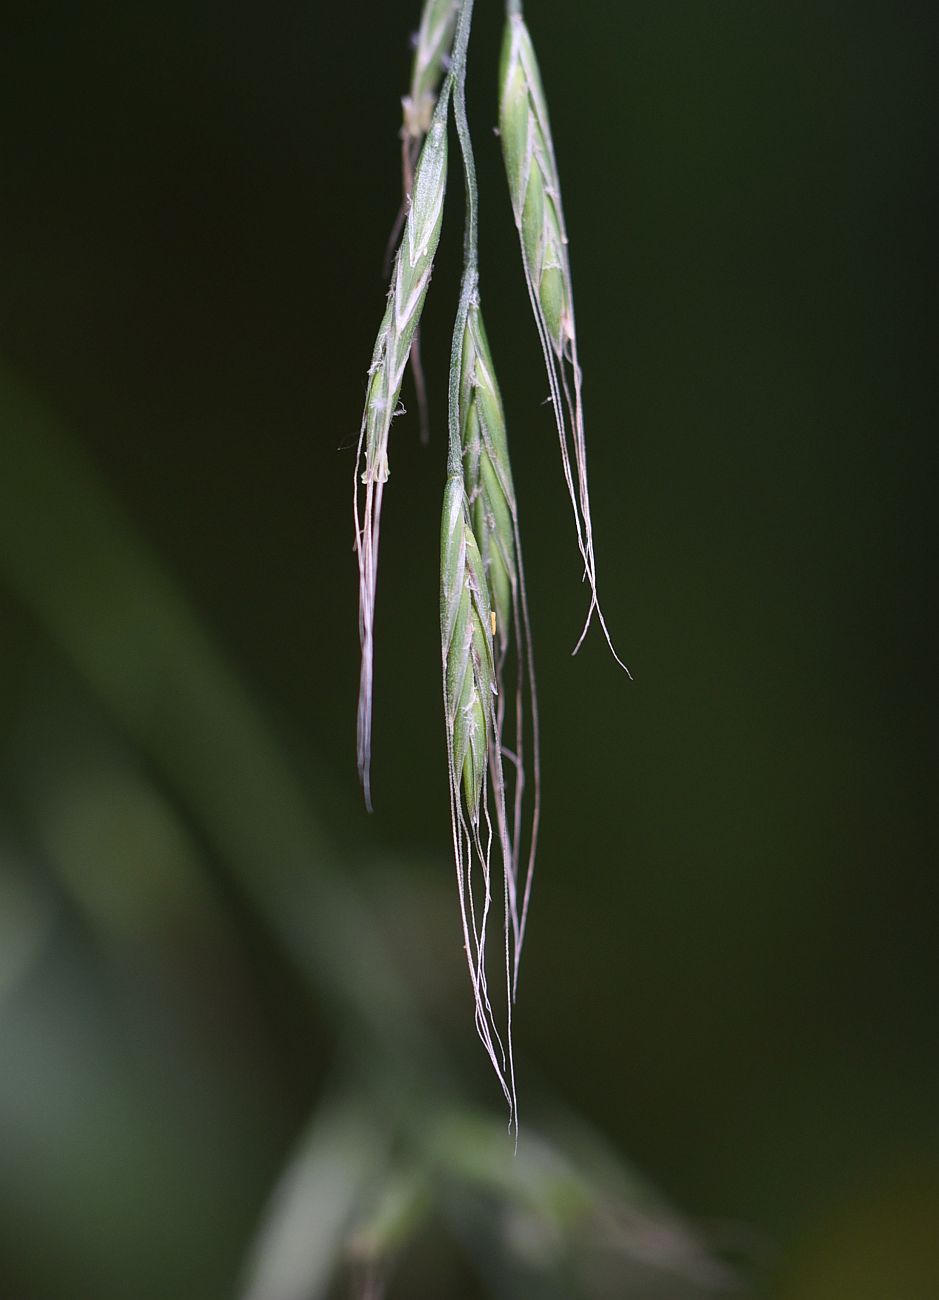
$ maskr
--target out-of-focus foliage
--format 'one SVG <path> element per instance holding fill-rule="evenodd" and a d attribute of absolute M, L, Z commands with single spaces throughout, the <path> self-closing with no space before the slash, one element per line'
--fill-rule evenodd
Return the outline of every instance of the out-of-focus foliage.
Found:
<path fill-rule="evenodd" d="M 577 288 L 598 562 L 610 624 L 637 680 L 629 686 L 595 643 L 568 659 L 584 606 L 540 369 L 500 164 L 494 79 L 502 12 L 478 1 L 468 106 L 479 143 L 488 334 L 514 375 L 506 399 L 538 657 L 545 753 L 543 838 L 516 1020 L 522 1131 L 516 1158 L 474 1038 L 448 849 L 435 574 L 445 393 L 430 391 L 432 444 L 421 449 L 413 419 L 395 421 L 395 500 L 384 521 L 372 819 L 362 812 L 355 774 L 356 616 L 348 498 L 370 329 L 382 302 L 381 249 L 399 199 L 398 101 L 410 64 L 402 6 L 141 4 L 19 6 L 0 43 L 3 286 L 0 335 L 0 1297 L 16 1300 L 212 1300 L 329 1294 L 469 1297 L 685 1297 L 728 1290 L 785 1300 L 922 1300 L 938 1291 L 939 1164 L 931 660 L 926 648 L 931 514 L 923 394 L 932 65 L 918 15 L 902 7 L 744 4 L 529 5 L 552 109 Z M 446 373 L 452 293 L 461 241 L 444 236 L 423 325 L 427 374 Z M 570 601 L 544 598 L 568 574 Z"/>

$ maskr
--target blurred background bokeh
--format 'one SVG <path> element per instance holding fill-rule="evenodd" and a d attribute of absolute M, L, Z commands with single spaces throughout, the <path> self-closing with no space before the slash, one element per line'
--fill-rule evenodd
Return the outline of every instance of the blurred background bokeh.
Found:
<path fill-rule="evenodd" d="M 383 304 L 382 254 L 399 199 L 399 108 L 419 4 L 98 2 L 18 5 L 0 46 L 0 629 L 0 1300 L 299 1300 L 321 1295 L 546 1298 L 741 1294 L 785 1300 L 926 1300 L 939 1294 L 939 1088 L 929 514 L 925 374 L 933 226 L 925 203 L 934 133 L 927 5 L 530 1 L 563 176 L 584 364 L 598 564 L 608 620 L 636 681 L 620 675 L 596 635 L 571 659 L 586 602 L 493 125 L 501 6 L 477 0 L 468 90 L 481 177 L 482 271 L 488 326 L 508 414 L 539 668 L 545 797 L 541 854 L 516 1023 L 523 1128 L 518 1158 L 473 1029 L 449 850 L 436 595 L 447 354 L 460 257 L 461 193 L 455 170 L 423 339 L 433 418 L 431 446 L 420 447 L 414 416 L 397 421 L 382 540 L 372 817 L 364 812 L 355 779 L 356 606 L 350 492 L 365 370 Z"/>

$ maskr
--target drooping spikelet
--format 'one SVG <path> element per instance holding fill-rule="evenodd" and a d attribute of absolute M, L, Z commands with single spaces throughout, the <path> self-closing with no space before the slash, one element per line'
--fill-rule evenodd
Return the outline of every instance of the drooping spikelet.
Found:
<path fill-rule="evenodd" d="M 495 669 L 498 694 L 494 743 L 502 756 L 507 756 L 505 787 L 494 801 L 497 819 L 508 804 L 511 808 L 511 820 L 499 829 L 510 849 L 512 871 L 509 883 L 510 918 L 513 935 L 513 991 L 516 986 L 536 849 L 540 808 L 539 729 L 533 658 L 515 493 L 510 463 L 504 411 L 479 304 L 473 301 L 468 310 L 461 358 L 460 429 L 463 452 L 464 484 L 490 594 L 495 648 Z M 523 806 L 529 753 L 531 757 L 533 784 L 524 886 L 519 885 L 523 847 Z M 516 666 L 514 710 L 507 710 L 506 661 L 514 637 Z M 510 749 L 506 743 L 506 731 L 511 728 Z"/>
<path fill-rule="evenodd" d="M 439 100 L 419 157 L 401 244 L 397 252 L 387 305 L 373 353 L 358 447 L 354 503 L 359 581 L 359 629 L 362 655 L 358 715 L 358 765 L 366 796 L 370 802 L 370 763 L 373 663 L 373 633 L 381 510 L 383 487 L 389 475 L 388 444 L 390 427 L 397 408 L 403 375 L 428 288 L 441 227 L 447 173 L 447 122 L 449 82 Z"/>
<path fill-rule="evenodd" d="M 595 610 L 609 645 L 613 649 L 597 599 L 596 576 L 588 484 L 582 400 L 582 374 L 578 358 L 568 244 L 561 201 L 560 183 L 543 86 L 532 43 L 518 2 L 509 6 L 502 52 L 499 113 L 500 134 L 515 222 L 519 231 L 525 276 L 544 355 L 559 438 L 564 472 L 574 512 L 578 541 L 592 595 L 584 633 Z"/>
<path fill-rule="evenodd" d="M 412 191 L 415 168 L 422 144 L 432 121 L 442 80 L 449 66 L 452 46 L 461 0 L 425 0 L 418 30 L 414 37 L 414 51 L 409 92 L 402 99 L 402 181 L 403 199 L 386 248 L 386 273 L 407 212 L 408 198 Z M 430 414 L 421 354 L 419 329 L 414 332 L 411 350 L 411 369 L 417 403 L 421 441 L 429 442 Z"/>
<path fill-rule="evenodd" d="M 517 510 L 509 458 L 503 407 L 481 314 L 477 304 L 470 304 L 463 343 L 460 404 L 465 486 L 492 598 L 492 609 L 500 660 L 504 658 L 513 627 L 515 598 L 518 586 L 518 573 L 516 565 L 516 530 Z"/>
<path fill-rule="evenodd" d="M 488 992 L 486 949 L 487 922 L 491 906 L 491 848 L 493 836 L 487 781 L 490 777 L 496 799 L 503 803 L 498 842 L 503 864 L 506 947 L 506 978 L 508 982 L 509 884 L 512 872 L 510 853 L 504 834 L 504 792 L 500 751 L 495 745 L 497 685 L 493 648 L 492 615 L 487 578 L 471 519 L 462 475 L 458 472 L 447 475 L 442 518 L 440 611 L 444 702 L 454 851 L 465 951 L 474 993 L 476 1026 L 514 1117 L 514 1074 L 511 1051 L 511 997 L 507 986 L 506 1054 Z"/>
<path fill-rule="evenodd" d="M 414 41 L 414 54 L 409 92 L 402 100 L 403 117 L 402 138 L 420 145 L 430 126 L 440 85 L 448 64 L 460 4 L 459 0 L 426 0 L 422 12 L 419 28 Z"/>
<path fill-rule="evenodd" d="M 507 17 L 500 74 L 500 133 L 514 215 L 521 237 L 526 266 L 554 352 L 560 357 L 574 338 L 571 286 L 559 180 L 544 92 L 534 50 L 523 16 L 518 12 Z"/>
<path fill-rule="evenodd" d="M 497 694 L 489 588 L 478 544 L 471 521 L 462 477 L 449 476 L 446 483 L 441 538 L 441 634 L 445 676 L 446 723 L 451 742 L 455 776 L 461 784 L 470 827 L 478 827 Z"/>

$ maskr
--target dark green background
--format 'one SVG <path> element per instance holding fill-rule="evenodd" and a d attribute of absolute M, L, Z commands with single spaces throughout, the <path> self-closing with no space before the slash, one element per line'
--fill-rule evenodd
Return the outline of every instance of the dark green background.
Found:
<path fill-rule="evenodd" d="M 539 667 L 544 753 L 543 839 L 517 1024 L 522 1102 L 548 1087 L 579 1110 L 689 1214 L 751 1240 L 757 1291 L 794 1300 L 924 1300 L 939 1293 L 939 1169 L 933 691 L 926 400 L 935 226 L 926 211 L 933 133 L 927 5 L 530 2 L 565 190 L 583 364 L 598 567 L 607 619 L 636 680 L 626 682 L 595 635 L 570 659 L 586 601 L 494 133 L 500 6 L 478 0 L 468 76 L 480 175 L 483 301 L 509 422 Z M 382 901 L 388 929 L 450 993 L 450 1037 L 473 1037 L 449 863 L 436 594 L 447 356 L 460 253 L 461 191 L 455 168 L 424 334 L 434 436 L 422 449 L 413 416 L 395 422 L 381 553 L 373 818 L 362 811 L 353 764 L 357 645 L 350 488 L 366 366 L 383 305 L 382 254 L 400 188 L 397 130 L 417 4 L 155 3 L 19 5 L 0 49 L 2 285 L 0 355 L 9 372 L 66 427 L 274 720 L 346 871 Z M 0 585 L 4 840 L 39 879 L 51 920 L 40 950 L 0 1008 L 0 1140 L 18 1156 L 0 1175 L 0 1297 L 225 1296 L 266 1190 L 330 1067 L 334 1034 L 302 997 L 252 912 L 213 867 L 202 913 L 135 938 L 130 966 L 108 966 L 45 860 L 24 789 L 105 744 L 99 708 L 20 592 Z M 83 1065 L 129 1000 L 138 1027 L 152 1014 L 178 1058 L 141 1093 L 135 1073 L 104 1084 Z M 109 1230 L 80 1214 L 85 1188 L 111 1179 L 103 1205 L 137 1204 Z M 161 1165 L 113 1156 L 152 1116 Z M 234 933 L 225 963 L 200 959 L 217 911 Z M 36 497 L 36 530 L 57 529 L 56 502 Z M 173 1019 L 192 999 L 201 1006 L 192 1035 Z M 481 1070 L 478 1097 L 499 1101 Z"/>

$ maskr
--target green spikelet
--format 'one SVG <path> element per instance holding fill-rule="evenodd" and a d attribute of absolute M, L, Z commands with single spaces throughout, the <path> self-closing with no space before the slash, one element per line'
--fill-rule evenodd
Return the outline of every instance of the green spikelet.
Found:
<path fill-rule="evenodd" d="M 582 374 L 578 356 L 568 244 L 561 200 L 561 188 L 543 85 L 532 42 L 517 0 L 508 5 L 500 71 L 499 112 L 500 134 L 513 212 L 520 239 L 523 266 L 545 362 L 565 478 L 574 515 L 578 543 L 590 592 L 590 607 L 575 649 L 579 647 L 595 612 L 612 655 L 628 673 L 613 646 L 598 600 L 582 398 Z"/>
<path fill-rule="evenodd" d="M 426 0 L 415 42 L 415 49 L 409 93 L 402 99 L 403 119 L 402 134 L 407 139 L 420 142 L 429 129 L 439 89 L 450 53 L 456 22 L 460 7 L 459 0 Z"/>
<path fill-rule="evenodd" d="M 562 358 L 573 336 L 572 292 L 558 173 L 543 86 L 530 36 L 521 13 L 509 16 L 504 37 L 500 78 L 500 132 L 514 216 L 519 229 L 527 268 L 553 350 Z"/>
<path fill-rule="evenodd" d="M 461 782 L 470 827 L 478 827 L 493 722 L 496 681 L 493 655 L 490 596 L 483 564 L 471 521 L 463 481 L 454 474 L 446 482 L 441 535 L 441 635 L 444 669 L 446 724 L 452 765 L 451 780 L 455 797 Z"/>
<path fill-rule="evenodd" d="M 500 660 L 504 657 L 514 620 L 514 606 L 518 583 L 515 531 L 516 505 L 509 458 L 503 407 L 479 306 L 474 303 L 469 309 L 463 343 L 460 405 L 465 487 L 490 591 Z"/>
<path fill-rule="evenodd" d="M 362 482 L 383 481 L 388 477 L 387 443 L 391 423 L 399 396 L 403 374 L 430 280 L 441 228 L 447 169 L 446 93 L 439 103 L 433 123 L 422 148 L 415 175 L 413 192 L 401 244 L 397 253 L 387 309 L 377 338 L 370 370 L 371 377 L 364 417 L 364 445 L 365 465 Z"/>
<path fill-rule="evenodd" d="M 361 661 L 357 735 L 358 766 L 367 801 L 370 805 L 370 764 L 373 675 L 373 634 L 377 576 L 379 535 L 383 486 L 389 476 L 388 442 L 391 423 L 396 412 L 403 377 L 428 288 L 441 228 L 447 175 L 447 120 L 450 90 L 448 81 L 439 100 L 416 167 L 412 196 L 400 245 L 397 252 L 387 306 L 374 348 L 357 458 L 355 504 L 356 546 L 359 574 L 359 625 Z"/>

